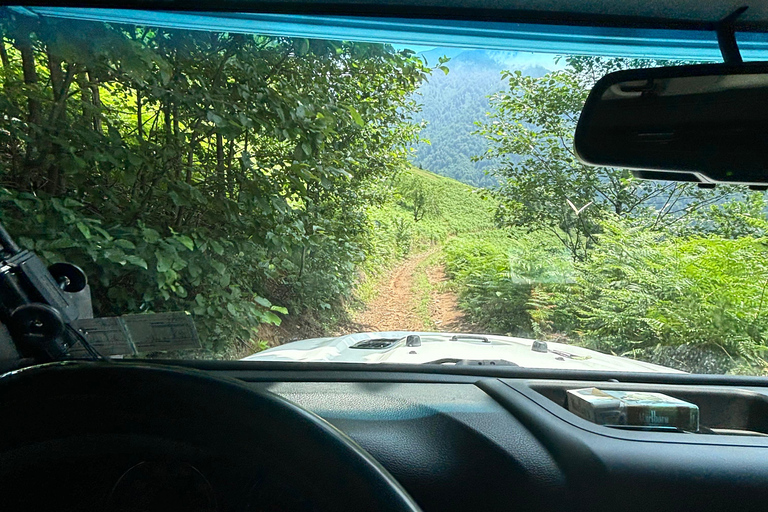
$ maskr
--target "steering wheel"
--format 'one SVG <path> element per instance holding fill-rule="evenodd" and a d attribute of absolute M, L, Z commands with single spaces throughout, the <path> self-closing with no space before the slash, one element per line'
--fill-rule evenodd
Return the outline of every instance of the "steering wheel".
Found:
<path fill-rule="evenodd" d="M 321 418 L 274 394 L 249 389 L 243 382 L 212 376 L 201 371 L 155 366 L 145 363 L 97 363 L 69 362 L 39 366 L 7 374 L 0 379 L 0 488 L 4 510 L 166 510 L 202 511 L 285 510 L 413 512 L 420 509 L 393 477 L 355 442 Z"/>

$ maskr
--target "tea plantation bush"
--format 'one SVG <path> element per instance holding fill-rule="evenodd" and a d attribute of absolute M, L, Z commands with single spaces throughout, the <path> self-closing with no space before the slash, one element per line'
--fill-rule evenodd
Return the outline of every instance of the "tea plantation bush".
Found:
<path fill-rule="evenodd" d="M 369 216 L 373 225 L 374 234 L 367 268 L 375 270 L 413 251 L 424 250 L 430 245 L 439 244 L 458 234 L 479 233 L 493 228 L 493 214 L 497 203 L 484 195 L 482 190 L 474 188 L 449 178 L 442 177 L 416 168 L 412 168 L 398 174 L 391 182 L 385 192 L 388 196 L 384 204 L 370 209 Z M 414 204 L 418 193 L 426 200 L 423 217 L 419 215 Z"/>

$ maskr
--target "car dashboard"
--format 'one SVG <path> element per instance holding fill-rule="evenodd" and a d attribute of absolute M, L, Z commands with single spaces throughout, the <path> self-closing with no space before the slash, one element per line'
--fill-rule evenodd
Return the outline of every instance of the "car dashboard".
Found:
<path fill-rule="evenodd" d="M 359 365 L 294 365 L 287 364 L 196 363 L 199 368 L 244 381 L 254 389 L 275 393 L 322 417 L 362 446 L 395 477 L 423 510 L 694 510 L 763 510 L 768 496 L 768 390 L 758 378 L 691 375 L 661 375 L 531 371 L 524 369 L 440 369 L 438 373 L 400 366 L 362 369 Z M 592 386 L 608 389 L 660 392 L 696 403 L 701 411 L 701 433 L 665 432 L 620 429 L 593 424 L 566 410 L 565 390 Z"/>

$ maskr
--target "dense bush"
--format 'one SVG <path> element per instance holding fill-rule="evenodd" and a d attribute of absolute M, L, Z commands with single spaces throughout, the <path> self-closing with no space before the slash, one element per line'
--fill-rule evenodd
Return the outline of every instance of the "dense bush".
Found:
<path fill-rule="evenodd" d="M 768 277 L 766 240 L 749 236 L 733 239 L 716 236 L 677 238 L 625 227 L 617 223 L 606 226 L 606 234 L 600 237 L 599 248 L 578 269 L 575 287 L 567 293 L 552 294 L 552 317 L 555 328 L 566 322 L 577 324 L 582 342 L 597 349 L 642 357 L 659 346 L 694 347 L 723 355 L 732 362 L 729 367 L 744 363 L 761 370 L 765 365 L 763 358 L 768 322 L 764 310 L 768 305 L 765 294 Z"/>
<path fill-rule="evenodd" d="M 328 310 L 349 292 L 373 239 L 366 209 L 381 199 L 369 191 L 405 166 L 406 145 L 414 139 L 417 126 L 409 121 L 416 104 L 409 98 L 430 70 L 409 52 L 382 45 L 187 31 L 75 21 L 25 18 L 8 11 L 0 19 L 0 41 L 3 59 L 0 105 L 0 175 L 2 218 L 14 236 L 49 260 L 67 259 L 80 264 L 93 279 L 96 309 L 102 314 L 185 309 L 194 315 L 208 349 L 238 342 L 249 343 L 259 323 L 281 321 L 277 313 Z"/>
<path fill-rule="evenodd" d="M 460 236 L 450 241 L 445 248 L 445 259 L 448 272 L 460 285 L 460 305 L 473 323 L 481 327 L 484 331 L 525 336 L 532 336 L 539 327 L 535 303 L 542 290 L 565 285 L 571 280 L 572 264 L 569 257 L 559 245 L 542 234 L 526 235 L 514 230 L 500 229 L 485 232 L 481 234 Z"/>
<path fill-rule="evenodd" d="M 728 371 L 762 373 L 766 366 L 764 359 L 768 329 L 766 288 L 768 284 L 768 239 L 745 236 L 733 239 L 712 235 L 673 236 L 663 231 L 653 232 L 615 221 L 602 223 L 603 233 L 585 261 L 571 264 L 558 242 L 543 237 L 499 231 L 479 239 L 454 238 L 446 247 L 446 260 L 449 270 L 461 285 L 461 304 L 471 320 L 496 332 L 559 338 L 605 352 L 638 358 L 690 371 L 713 373 Z"/>
<path fill-rule="evenodd" d="M 198 329 L 204 340 L 229 339 L 248 340 L 260 323 L 280 323 L 277 313 L 288 313 L 284 307 L 275 305 L 254 290 L 254 283 L 247 281 L 257 271 L 249 266 L 267 260 L 265 250 L 260 246 L 227 239 L 200 238 L 196 233 L 192 237 L 172 231 L 164 235 L 140 220 L 134 227 L 106 226 L 99 219 L 82 214 L 83 205 L 72 199 L 40 197 L 27 193 L 14 193 L 4 189 L 0 194 L 0 206 L 9 218 L 18 215 L 25 220 L 23 229 L 11 221 L 17 232 L 25 233 L 16 239 L 23 247 L 34 250 L 48 261 L 69 261 L 85 269 L 90 279 L 96 313 L 105 316 L 151 311 L 158 304 L 157 310 L 187 310 L 195 316 Z"/>

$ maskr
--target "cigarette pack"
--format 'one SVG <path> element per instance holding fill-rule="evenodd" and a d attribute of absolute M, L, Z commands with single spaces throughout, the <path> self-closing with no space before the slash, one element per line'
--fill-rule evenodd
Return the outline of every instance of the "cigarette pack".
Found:
<path fill-rule="evenodd" d="M 645 427 L 682 430 L 696 433 L 699 428 L 699 410 L 697 405 L 661 393 L 649 392 L 604 390 L 594 388 L 567 390 L 568 409 L 582 418 L 597 424 L 611 426 Z"/>

